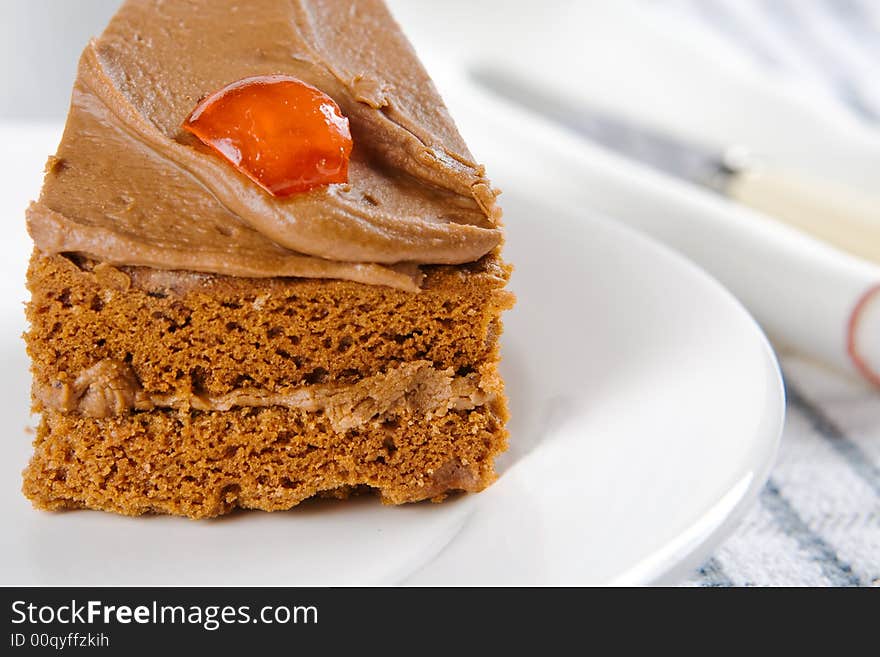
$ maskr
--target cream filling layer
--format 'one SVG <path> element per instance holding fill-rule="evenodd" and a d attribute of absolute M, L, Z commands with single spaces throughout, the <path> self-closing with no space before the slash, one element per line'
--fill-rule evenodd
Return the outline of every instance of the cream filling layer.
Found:
<path fill-rule="evenodd" d="M 277 392 L 254 388 L 242 388 L 220 395 L 197 394 L 193 392 L 167 394 L 151 393 L 144 390 L 130 365 L 117 360 L 105 359 L 79 374 L 75 379 L 47 384 L 34 383 L 34 396 L 45 408 L 62 412 L 73 412 L 94 418 L 109 418 L 134 412 L 167 409 L 207 411 L 228 411 L 237 407 L 265 407 L 276 406 L 313 412 L 323 411 L 335 431 L 343 432 L 383 418 L 406 412 L 427 418 L 441 417 L 451 410 L 471 410 L 497 399 L 499 383 L 495 380 L 483 381 L 477 373 L 457 377 L 452 369 L 439 370 L 429 361 L 413 361 L 350 384 L 317 384 L 300 386 Z"/>

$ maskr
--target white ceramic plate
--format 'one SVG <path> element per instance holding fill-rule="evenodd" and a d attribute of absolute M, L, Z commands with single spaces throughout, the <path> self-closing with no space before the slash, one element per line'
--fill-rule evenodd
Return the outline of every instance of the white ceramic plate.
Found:
<path fill-rule="evenodd" d="M 0 125 L 0 139 L 9 150 L 0 172 L 8 187 L 0 193 L 0 206 L 6 225 L 2 249 L 0 349 L 5 361 L 0 387 L 0 415 L 5 428 L 0 457 L 0 506 L 4 530 L 0 536 L 0 584 L 338 585 L 343 584 L 633 584 L 676 581 L 701 561 L 731 530 L 765 480 L 775 453 L 784 407 L 779 373 L 770 348 L 752 319 L 726 291 L 690 263 L 638 235 L 566 203 L 564 194 L 552 194 L 541 174 L 560 156 L 496 130 L 476 113 L 467 121 L 467 134 L 503 190 L 509 236 L 506 255 L 518 266 L 512 285 L 520 303 L 506 318 L 504 370 L 512 408 L 511 449 L 499 460 L 500 480 L 487 491 L 441 504 L 385 508 L 373 499 L 311 503 L 287 513 L 238 513 L 223 519 L 199 522 L 161 516 L 134 519 L 93 512 L 44 513 L 33 510 L 20 493 L 20 472 L 29 457 L 27 360 L 20 340 L 22 285 L 29 244 L 23 229 L 23 208 L 38 189 L 40 168 L 58 137 L 57 129 Z"/>

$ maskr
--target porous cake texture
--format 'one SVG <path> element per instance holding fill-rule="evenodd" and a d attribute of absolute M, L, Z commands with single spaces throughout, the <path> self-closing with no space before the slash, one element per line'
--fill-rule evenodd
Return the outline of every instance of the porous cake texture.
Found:
<path fill-rule="evenodd" d="M 425 267 L 426 278 L 419 293 L 354 282 L 295 278 L 246 278 L 135 267 L 115 267 L 82 257 L 35 252 L 30 262 L 27 347 L 33 362 L 33 410 L 42 415 L 34 443 L 35 453 L 24 475 L 24 493 L 43 509 L 92 508 L 125 514 L 164 513 L 200 518 L 217 516 L 238 507 L 268 510 L 286 510 L 317 494 L 344 496 L 354 490 L 375 489 L 387 504 L 441 499 L 451 491 L 480 491 L 495 479 L 493 458 L 505 449 L 507 410 L 498 369 L 501 313 L 514 303 L 505 287 L 510 271 L 496 252 L 467 265 Z"/>
<path fill-rule="evenodd" d="M 27 346 L 32 362 L 34 411 L 41 415 L 31 462 L 24 474 L 24 492 L 39 508 L 91 508 L 127 514 L 166 513 L 205 519 L 238 508 L 286 510 L 311 497 L 374 490 L 387 504 L 443 499 L 450 491 L 479 491 L 494 480 L 494 457 L 505 448 L 507 411 L 498 365 L 502 312 L 511 306 L 498 192 L 468 149 L 424 67 L 382 0 L 125 0 L 103 34 L 89 43 L 81 56 L 65 131 L 57 150 L 49 159 L 40 197 L 27 209 L 26 222 L 35 247 L 27 276 L 29 290 Z"/>

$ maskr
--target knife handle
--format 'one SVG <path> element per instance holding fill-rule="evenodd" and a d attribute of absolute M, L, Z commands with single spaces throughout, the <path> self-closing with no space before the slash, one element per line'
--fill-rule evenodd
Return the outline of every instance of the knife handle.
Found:
<path fill-rule="evenodd" d="M 763 170 L 746 170 L 732 174 L 725 190 L 727 196 L 749 207 L 810 234 L 842 250 L 880 264 L 880 196 L 873 197 L 850 188 L 790 172 L 771 169 Z"/>

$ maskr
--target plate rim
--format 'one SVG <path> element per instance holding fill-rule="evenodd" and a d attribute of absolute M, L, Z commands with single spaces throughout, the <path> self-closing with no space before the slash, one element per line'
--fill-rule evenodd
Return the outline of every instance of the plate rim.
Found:
<path fill-rule="evenodd" d="M 762 350 L 767 388 L 759 424 L 753 435 L 753 445 L 760 448 L 762 459 L 752 461 L 752 475 L 740 495 L 713 528 L 686 548 L 676 550 L 675 543 L 686 542 L 688 533 L 693 531 L 706 519 L 706 515 L 695 520 L 646 558 L 599 585 L 616 586 L 622 585 L 657 586 L 680 584 L 714 553 L 735 531 L 754 504 L 769 478 L 777 459 L 786 420 L 786 396 L 784 380 L 779 360 L 764 330 L 743 303 L 715 277 L 698 264 L 670 246 L 599 211 L 585 208 L 580 211 L 611 230 L 641 242 L 652 249 L 658 257 L 669 259 L 709 286 L 741 315 Z M 538 135 L 530 142 L 530 147 L 560 155 L 577 168 L 583 155 L 572 144 L 577 144 L 564 129 L 481 88 L 461 72 L 447 68 L 434 77 L 441 83 L 445 98 L 454 99 L 453 116 L 458 119 L 462 107 L 471 107 L 474 116 L 485 122 L 491 114 L 493 129 L 515 134 L 527 129 Z M 439 553 L 416 572 L 428 569 Z M 734 482 L 721 498 L 733 491 L 740 482 Z"/>
<path fill-rule="evenodd" d="M 666 259 L 701 283 L 707 286 L 746 321 L 747 330 L 760 348 L 767 388 L 762 412 L 755 414 L 760 420 L 754 433 L 752 443 L 762 457 L 749 462 L 752 467 L 743 489 L 716 524 L 695 541 L 688 539 L 723 501 L 742 484 L 743 479 L 733 482 L 719 494 L 719 500 L 706 513 L 695 519 L 646 557 L 607 579 L 594 582 L 576 582 L 574 586 L 620 587 L 641 586 L 679 586 L 732 535 L 753 506 L 768 480 L 777 458 L 786 418 L 786 393 L 779 361 L 766 334 L 741 301 L 714 277 L 687 257 L 659 241 L 596 211 L 582 210 L 594 222 L 603 225 L 604 229 L 625 239 L 637 240 L 650 249 L 660 258 Z M 433 555 L 413 571 L 397 581 L 397 585 L 409 585 L 409 579 L 428 573 L 435 562 L 459 537 L 461 529 Z M 684 543 L 687 547 L 677 548 L 678 543 Z"/>

